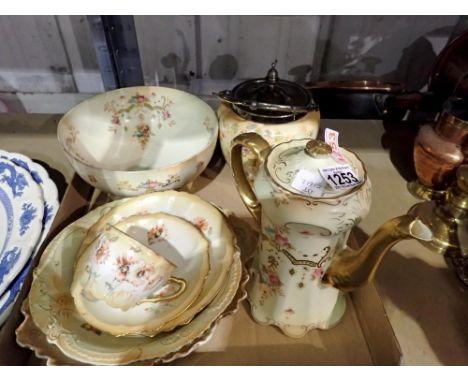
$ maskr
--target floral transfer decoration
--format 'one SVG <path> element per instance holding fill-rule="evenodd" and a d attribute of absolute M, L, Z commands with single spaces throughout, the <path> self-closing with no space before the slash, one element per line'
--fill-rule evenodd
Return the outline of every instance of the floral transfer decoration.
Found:
<path fill-rule="evenodd" d="M 131 251 L 112 258 L 109 255 L 109 247 L 105 245 L 99 247 L 97 256 L 95 257 L 99 259 L 99 264 L 104 266 L 111 265 L 113 279 L 105 284 L 108 292 L 113 292 L 118 285 L 123 284 L 128 284 L 139 288 L 144 287 L 144 290 L 151 289 L 158 283 L 161 281 L 161 275 L 153 265 L 140 260 L 136 259 L 134 255 L 139 250 L 133 247 L 133 256 Z M 98 279 L 105 276 L 98 271 L 93 271 L 89 266 L 85 269 L 92 279 Z"/>
<path fill-rule="evenodd" d="M 291 249 L 293 248 L 288 238 L 288 230 L 284 227 L 283 231 L 278 227 L 271 225 L 267 225 L 265 228 L 265 232 L 266 232 L 269 238 L 269 239 L 273 241 L 276 247 L 280 248 L 284 248 Z"/>
<path fill-rule="evenodd" d="M 102 241 L 98 247 L 96 251 L 96 253 L 95 258 L 97 263 L 100 264 L 104 263 L 107 259 L 109 255 L 109 245 L 107 241 Z"/>
<path fill-rule="evenodd" d="M 274 203 L 276 207 L 280 207 L 282 205 L 288 205 L 290 202 L 290 195 L 286 192 L 278 188 L 274 191 L 271 191 L 270 194 L 272 196 Z"/>
<path fill-rule="evenodd" d="M 135 186 L 134 186 L 128 181 L 120 181 L 117 186 L 120 191 L 146 192 L 159 191 L 165 188 L 167 188 L 181 181 L 180 175 L 171 175 L 163 182 L 156 180 L 151 180 L 149 179 Z"/>
<path fill-rule="evenodd" d="M 98 264 L 101 264 L 105 262 L 109 256 L 110 252 L 109 246 L 110 247 L 110 242 L 115 242 L 120 238 L 116 235 L 113 235 L 109 234 L 111 227 L 110 225 L 107 225 L 105 229 L 107 233 L 107 238 L 100 239 L 96 246 L 96 252 L 95 259 Z"/>
<path fill-rule="evenodd" d="M 208 132 L 211 134 L 213 134 L 216 129 L 216 127 L 212 122 L 211 118 L 207 117 L 204 118 L 203 124 Z"/>
<path fill-rule="evenodd" d="M 161 276 L 154 266 L 143 261 L 135 259 L 132 255 L 127 254 L 120 256 L 118 256 L 114 264 L 116 276 L 112 284 L 106 284 L 111 293 L 119 284 L 126 283 L 134 287 L 139 288 L 144 287 L 143 290 L 150 290 L 161 281 Z"/>
<path fill-rule="evenodd" d="M 263 305 L 268 298 L 274 296 L 284 296 L 284 293 L 282 289 L 283 285 L 284 285 L 279 276 L 278 269 L 279 264 L 277 259 L 271 254 L 268 258 L 268 264 L 261 264 L 260 269 L 259 275 L 260 277 L 259 281 L 263 288 L 262 289 L 260 300 L 260 305 Z"/>
<path fill-rule="evenodd" d="M 122 282 L 125 281 L 129 281 L 127 277 L 128 277 L 130 270 L 130 268 L 135 262 L 131 256 L 119 256 L 116 261 L 117 269 L 117 276 L 118 280 Z"/>
<path fill-rule="evenodd" d="M 293 315 L 295 314 L 295 313 L 294 309 L 290 308 L 288 308 L 284 310 L 285 318 L 288 319 Z"/>
<path fill-rule="evenodd" d="M 315 268 L 311 274 L 311 279 L 313 280 L 317 280 L 315 279 L 321 280 L 323 276 L 325 273 L 325 271 L 323 267 L 317 267 L 319 268 Z"/>
<path fill-rule="evenodd" d="M 82 155 L 81 156 L 79 151 L 75 146 L 76 142 L 79 131 L 72 125 L 68 124 L 67 129 L 68 133 L 65 138 L 65 147 L 68 152 L 79 160 L 86 164 L 90 164 L 89 163 Z"/>
<path fill-rule="evenodd" d="M 118 131 L 133 131 L 132 136 L 138 140 L 142 149 L 144 149 L 148 143 L 150 138 L 153 134 L 151 127 L 154 126 L 160 129 L 163 127 L 163 122 L 170 127 L 175 125 L 170 109 L 174 102 L 165 96 L 158 97 L 154 91 L 147 96 L 137 93 L 129 97 L 124 95 L 105 104 L 104 111 L 111 113 L 109 130 L 115 133 Z M 138 123 L 134 126 L 130 125 L 133 119 L 138 118 Z M 150 121 L 156 121 L 156 123 L 150 123 Z"/>
<path fill-rule="evenodd" d="M 211 228 L 208 223 L 206 219 L 202 217 L 196 217 L 192 222 L 192 223 L 200 232 L 205 233 L 211 233 Z"/>
<path fill-rule="evenodd" d="M 167 236 L 167 229 L 164 224 L 160 224 L 150 229 L 147 233 L 147 238 L 148 244 L 152 245 L 153 244 L 159 240 L 165 239 Z"/>
<path fill-rule="evenodd" d="M 132 136 L 137 138 L 140 144 L 143 150 L 146 146 L 149 140 L 150 136 L 154 135 L 151 130 L 150 126 L 147 124 L 143 122 L 142 122 L 136 126 L 136 130 L 133 134 Z"/>

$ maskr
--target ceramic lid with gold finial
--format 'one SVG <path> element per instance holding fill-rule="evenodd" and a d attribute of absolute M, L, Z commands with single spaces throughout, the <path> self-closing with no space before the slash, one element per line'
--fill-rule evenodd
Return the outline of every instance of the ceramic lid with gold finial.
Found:
<path fill-rule="evenodd" d="M 279 144 L 273 148 L 266 159 L 265 168 L 268 175 L 277 185 L 293 194 L 315 198 L 333 198 L 352 192 L 364 182 L 367 176 L 363 164 L 356 155 L 342 148 L 335 152 L 331 146 L 321 140 L 309 139 L 299 139 Z"/>

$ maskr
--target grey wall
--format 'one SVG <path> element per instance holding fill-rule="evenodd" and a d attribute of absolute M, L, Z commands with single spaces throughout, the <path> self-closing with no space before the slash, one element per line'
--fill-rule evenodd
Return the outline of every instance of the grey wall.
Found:
<path fill-rule="evenodd" d="M 417 90 L 423 87 L 435 58 L 450 38 L 467 28 L 466 17 L 454 16 L 135 16 L 135 22 L 145 83 L 173 86 L 204 95 L 229 87 L 244 79 L 263 76 L 273 60 L 277 59 L 281 77 L 299 82 L 338 79 L 374 78 L 404 83 L 408 88 Z M 33 108 L 24 107 L 26 111 L 41 110 L 41 102 L 33 95 L 45 93 L 70 95 L 61 99 L 72 103 L 82 98 L 81 94 L 102 92 L 103 87 L 86 16 L 0 16 L 0 93 L 0 112 L 15 92 L 32 93 L 20 100 L 35 98 Z M 61 109 L 59 97 L 57 109 Z"/>
<path fill-rule="evenodd" d="M 135 18 L 146 84 L 176 84 L 180 86 L 202 79 L 202 94 L 218 83 L 237 82 L 241 79 L 264 76 L 272 60 L 277 59 L 281 77 L 299 82 L 338 79 L 374 78 L 405 83 L 410 89 L 420 89 L 424 84 L 435 58 L 463 19 L 457 16 L 238 16 L 204 16 L 182 17 L 140 16 Z"/>
<path fill-rule="evenodd" d="M 82 16 L 0 16 L 0 91 L 5 92 L 13 91 L 47 93 L 97 92 L 103 90 L 95 54 L 89 32 L 86 17 Z"/>

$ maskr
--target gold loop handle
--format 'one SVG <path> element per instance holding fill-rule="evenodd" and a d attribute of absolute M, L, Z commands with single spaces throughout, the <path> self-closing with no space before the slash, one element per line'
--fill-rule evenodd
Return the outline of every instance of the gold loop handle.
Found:
<path fill-rule="evenodd" d="M 231 163 L 233 176 L 241 197 L 245 205 L 254 218 L 259 222 L 261 217 L 261 206 L 248 180 L 243 166 L 242 153 L 242 148 L 247 147 L 256 155 L 260 162 L 258 166 L 262 165 L 266 158 L 270 150 L 268 142 L 259 135 L 255 133 L 243 133 L 234 138 L 231 145 Z"/>
<path fill-rule="evenodd" d="M 160 296 L 147 298 L 141 301 L 140 303 L 147 302 L 158 302 L 171 300 L 178 297 L 179 296 L 186 290 L 186 282 L 185 280 L 174 277 L 170 277 L 169 280 L 179 285 L 179 288 L 174 294 L 166 296 Z"/>

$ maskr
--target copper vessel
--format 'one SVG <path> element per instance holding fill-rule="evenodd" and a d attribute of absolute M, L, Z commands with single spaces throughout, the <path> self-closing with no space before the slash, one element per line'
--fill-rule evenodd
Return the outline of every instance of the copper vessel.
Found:
<path fill-rule="evenodd" d="M 456 169 L 464 162 L 468 135 L 468 100 L 456 98 L 454 99 L 449 99 L 445 105 L 442 113 L 434 125 L 426 125 L 422 126 L 416 138 L 414 148 L 414 156 L 415 168 L 418 180 L 409 184 L 409 189 L 412 194 L 422 199 L 428 200 L 433 199 L 439 199 L 443 194 L 442 190 L 445 190 L 453 183 Z"/>

